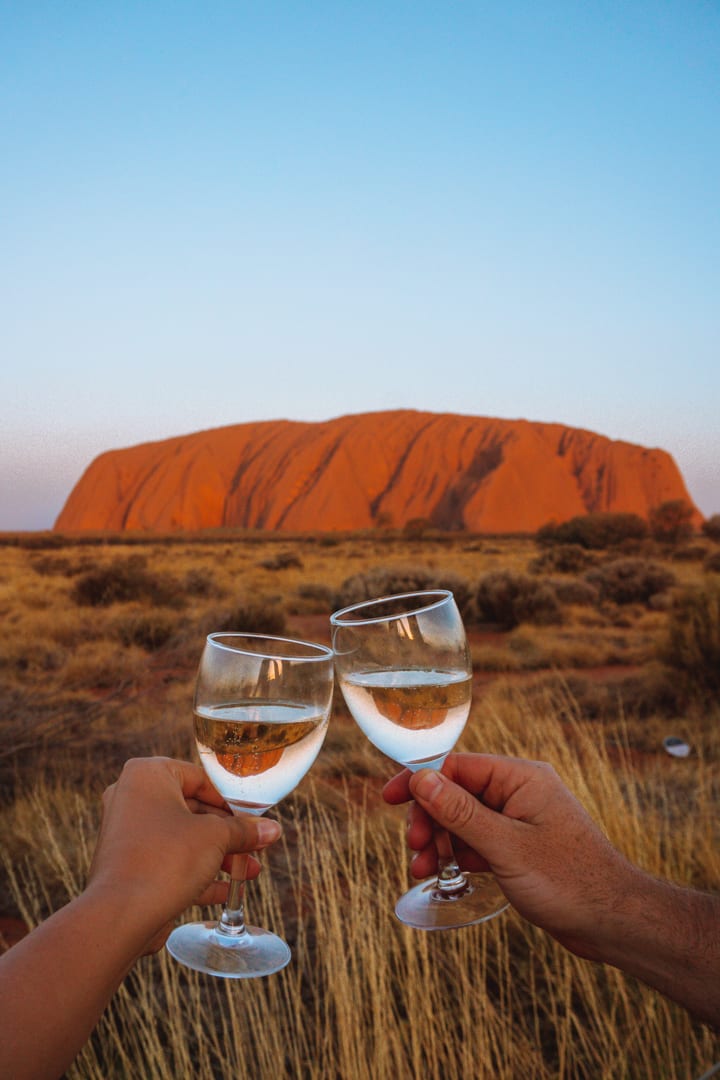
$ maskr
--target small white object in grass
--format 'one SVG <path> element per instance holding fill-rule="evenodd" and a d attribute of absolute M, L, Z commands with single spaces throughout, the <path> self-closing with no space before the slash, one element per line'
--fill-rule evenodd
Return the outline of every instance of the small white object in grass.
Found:
<path fill-rule="evenodd" d="M 682 739 L 675 736 L 668 736 L 663 741 L 663 745 L 667 753 L 675 757 L 684 758 L 690 754 L 690 746 Z"/>

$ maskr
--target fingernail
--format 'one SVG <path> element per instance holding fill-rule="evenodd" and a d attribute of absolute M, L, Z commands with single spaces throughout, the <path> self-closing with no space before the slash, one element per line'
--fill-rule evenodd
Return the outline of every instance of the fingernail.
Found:
<path fill-rule="evenodd" d="M 282 830 L 280 825 L 277 821 L 270 819 L 260 819 L 257 823 L 257 836 L 259 844 L 268 844 L 277 839 L 280 835 Z"/>
<path fill-rule="evenodd" d="M 443 777 L 437 771 L 426 769 L 418 772 L 414 778 L 411 786 L 415 795 L 427 801 L 432 801 L 437 795 L 443 785 Z"/>

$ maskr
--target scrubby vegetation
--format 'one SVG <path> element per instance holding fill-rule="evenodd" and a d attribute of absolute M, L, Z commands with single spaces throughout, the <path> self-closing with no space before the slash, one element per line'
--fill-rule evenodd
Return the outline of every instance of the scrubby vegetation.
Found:
<path fill-rule="evenodd" d="M 399 594 L 428 589 L 447 589 L 453 592 L 459 609 L 465 618 L 470 616 L 471 587 L 467 580 L 459 575 L 445 569 L 441 570 L 421 566 L 397 565 L 392 567 L 384 566 L 376 566 L 347 578 L 341 585 L 334 597 L 334 607 L 339 608 L 377 597 Z"/>
<path fill-rule="evenodd" d="M 664 566 L 638 558 L 620 558 L 608 562 L 587 572 L 586 581 L 597 589 L 601 599 L 610 600 L 618 604 L 647 603 L 654 597 L 668 590 L 676 581 L 675 574 Z"/>
<path fill-rule="evenodd" d="M 698 699 L 707 707 L 720 700 L 720 578 L 705 583 L 702 587 L 695 586 L 685 589 L 676 596 L 670 612 L 665 636 L 658 650 L 659 657 L 681 682 L 684 696 L 689 700 Z"/>
<path fill-rule="evenodd" d="M 588 549 L 604 549 L 629 542 L 645 540 L 649 534 L 648 523 L 638 515 L 630 513 L 599 512 L 575 517 L 564 523 L 549 523 L 538 530 L 538 541 L 542 544 L 573 544 Z"/>
<path fill-rule="evenodd" d="M 702 525 L 702 530 L 703 534 L 713 541 L 716 542 L 720 542 L 720 514 L 713 514 L 704 521 Z"/>
<path fill-rule="evenodd" d="M 505 630 L 510 630 L 524 622 L 539 625 L 549 625 L 561 622 L 561 610 L 554 587 L 549 583 L 528 575 L 506 570 L 494 570 L 483 576 L 479 582 L 476 595 L 476 613 L 480 621 L 496 624 Z"/>
<path fill-rule="evenodd" d="M 692 523 L 693 509 L 684 499 L 674 499 L 662 503 L 652 509 L 649 516 L 649 527 L 651 535 L 657 540 L 663 543 L 675 544 L 690 537 L 693 531 Z"/>
<path fill-rule="evenodd" d="M 130 755 L 157 753 L 191 756 L 191 688 L 204 634 L 216 629 L 243 629 L 328 640 L 331 608 L 381 594 L 431 587 L 453 588 L 468 625 L 475 673 L 474 707 L 461 746 L 551 760 L 621 850 L 652 872 L 713 890 L 720 887 L 717 801 L 720 791 L 720 589 L 709 532 L 701 555 L 674 559 L 686 541 L 669 547 L 602 518 L 584 535 L 516 539 L 390 534 L 274 538 L 228 534 L 161 539 L 109 537 L 77 542 L 58 537 L 0 544 L 0 865 L 0 913 L 33 924 L 81 888 L 98 820 L 100 792 Z M 621 974 L 572 957 L 513 914 L 458 934 L 422 935 L 400 926 L 391 915 L 394 899 L 407 882 L 403 812 L 383 805 L 379 789 L 394 767 L 365 741 L 338 700 L 325 746 L 311 774 L 276 811 L 286 826 L 284 846 L 268 855 L 269 867 L 249 892 L 250 913 L 285 934 L 293 949 L 293 963 L 280 975 L 237 988 L 189 973 L 164 956 L 144 960 L 130 976 L 71 1074 L 71 1078 L 158 1077 L 319 1078 L 412 1076 L 560 1080 L 701 1076 L 718 1056 L 712 1036 L 675 1007 Z M 692 755 L 682 762 L 665 755 L 661 740 L 668 732 L 688 739 Z"/>

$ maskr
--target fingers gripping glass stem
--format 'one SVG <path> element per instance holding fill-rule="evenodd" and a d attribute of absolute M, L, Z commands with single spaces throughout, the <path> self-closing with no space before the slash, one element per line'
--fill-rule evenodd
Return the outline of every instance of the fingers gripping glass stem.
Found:
<path fill-rule="evenodd" d="M 247 854 L 233 856 L 231 879 L 227 900 L 220 920 L 216 929 L 218 934 L 236 937 L 247 933 L 244 914 L 244 898 L 248 858 Z"/>
<path fill-rule="evenodd" d="M 234 813 L 260 816 L 295 788 L 315 760 L 326 734 L 333 689 L 333 652 L 325 646 L 268 636 L 236 633 L 219 633 L 208 636 L 197 675 L 194 705 L 195 736 L 200 760 L 209 778 Z M 244 899 L 248 854 L 233 855 L 231 881 L 226 905 L 219 921 L 181 924 L 170 936 L 166 947 L 179 962 L 205 973 L 228 978 L 246 978 L 272 974 L 289 962 L 291 950 L 279 936 L 245 922 Z"/>
<path fill-rule="evenodd" d="M 435 832 L 434 838 L 438 856 L 438 871 L 436 889 L 433 893 L 433 898 L 437 900 L 456 900 L 466 893 L 471 887 L 465 874 L 461 871 L 453 850 L 451 837 L 447 830 L 438 828 Z"/>
<path fill-rule="evenodd" d="M 379 750 L 414 772 L 422 768 L 440 769 L 464 729 L 470 711 L 472 688 L 472 666 L 463 623 L 451 591 L 432 590 L 369 600 L 335 612 L 331 618 L 336 673 L 345 701 L 357 724 Z M 398 919 L 418 929 L 442 929 L 472 924 L 493 917 L 508 905 L 492 875 L 475 875 L 470 880 L 461 872 L 448 834 L 439 830 L 436 836 L 439 870 L 437 877 L 418 885 L 400 898 L 395 909 Z"/>

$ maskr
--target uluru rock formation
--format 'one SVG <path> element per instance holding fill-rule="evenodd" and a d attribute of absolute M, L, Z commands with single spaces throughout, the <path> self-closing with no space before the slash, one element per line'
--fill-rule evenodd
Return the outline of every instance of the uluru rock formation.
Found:
<path fill-rule="evenodd" d="M 94 460 L 72 491 L 55 525 L 56 531 L 103 530 L 192 530 L 224 526 L 297 531 L 353 530 L 381 524 L 401 525 L 422 517 L 437 527 L 485 532 L 531 532 L 552 519 L 559 522 L 580 514 L 599 511 L 633 512 L 643 516 L 665 500 L 683 499 L 692 504 L 679 471 L 670 454 L 561 425 L 402 410 L 351 415 L 316 423 L 284 420 L 239 424 L 104 453 Z"/>

